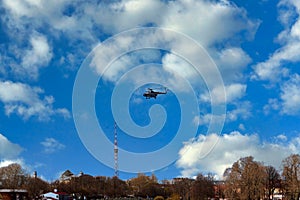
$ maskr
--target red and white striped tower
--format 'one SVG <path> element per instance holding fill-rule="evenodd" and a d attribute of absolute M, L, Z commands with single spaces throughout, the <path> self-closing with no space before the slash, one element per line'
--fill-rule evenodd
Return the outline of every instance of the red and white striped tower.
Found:
<path fill-rule="evenodd" d="M 117 177 L 119 176 L 118 165 L 118 149 L 117 134 L 117 125 L 115 121 L 114 126 L 114 168 L 115 176 Z"/>

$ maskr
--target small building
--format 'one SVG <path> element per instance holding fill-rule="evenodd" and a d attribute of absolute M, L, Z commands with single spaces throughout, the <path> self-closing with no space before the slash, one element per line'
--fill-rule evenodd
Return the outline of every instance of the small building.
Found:
<path fill-rule="evenodd" d="M 283 194 L 282 189 L 278 188 L 275 188 L 274 193 L 272 198 L 275 200 L 280 200 L 284 199 L 284 195 Z"/>
<path fill-rule="evenodd" d="M 60 182 L 67 183 L 69 183 L 74 176 L 75 178 L 75 175 L 69 170 L 67 170 L 61 174 L 60 178 Z"/>
<path fill-rule="evenodd" d="M 0 189 L 0 200 L 26 200 L 30 198 L 28 198 L 28 194 L 27 190 L 21 189 Z"/>

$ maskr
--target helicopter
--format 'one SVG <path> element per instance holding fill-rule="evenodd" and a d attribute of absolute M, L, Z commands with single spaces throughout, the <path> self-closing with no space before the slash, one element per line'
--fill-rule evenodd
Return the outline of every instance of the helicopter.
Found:
<path fill-rule="evenodd" d="M 143 95 L 146 99 L 155 98 L 156 100 L 157 95 L 160 94 L 167 94 L 167 91 L 166 87 L 164 92 L 158 91 L 154 91 L 154 89 L 150 88 L 148 88 L 146 92 L 145 91 Z"/>

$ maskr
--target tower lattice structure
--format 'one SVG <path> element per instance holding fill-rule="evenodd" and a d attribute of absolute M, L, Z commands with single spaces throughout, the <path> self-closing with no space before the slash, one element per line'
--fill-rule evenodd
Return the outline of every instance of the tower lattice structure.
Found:
<path fill-rule="evenodd" d="M 119 176 L 118 165 L 118 147 L 117 132 L 117 125 L 115 121 L 114 126 L 114 173 L 116 174 L 113 174 L 117 177 Z"/>

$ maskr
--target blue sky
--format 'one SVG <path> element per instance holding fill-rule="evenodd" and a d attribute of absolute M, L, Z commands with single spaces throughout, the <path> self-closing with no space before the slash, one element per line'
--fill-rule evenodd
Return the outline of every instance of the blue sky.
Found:
<path fill-rule="evenodd" d="M 120 178 L 132 178 L 137 172 L 154 173 L 160 180 L 180 176 L 192 177 L 201 172 L 214 172 L 220 179 L 225 169 L 241 157 L 252 155 L 255 159 L 280 169 L 281 160 L 293 153 L 299 153 L 300 141 L 300 66 L 300 4 L 298 0 L 218 1 L 187 0 L 175 1 L 128 0 L 112 1 L 80 1 L 64 0 L 57 2 L 34 0 L 2 0 L 0 6 L 0 167 L 13 162 L 19 163 L 30 172 L 37 171 L 40 177 L 50 181 L 57 179 L 62 172 L 69 168 L 75 174 L 81 171 L 88 174 L 114 176 L 113 147 L 114 120 L 118 125 L 119 162 Z M 149 87 L 163 90 L 166 86 L 169 93 L 147 100 L 141 95 Z"/>

